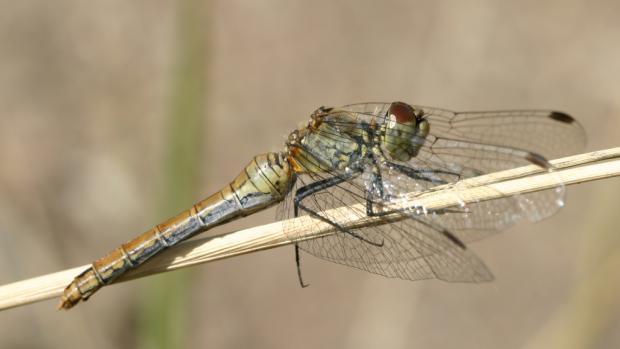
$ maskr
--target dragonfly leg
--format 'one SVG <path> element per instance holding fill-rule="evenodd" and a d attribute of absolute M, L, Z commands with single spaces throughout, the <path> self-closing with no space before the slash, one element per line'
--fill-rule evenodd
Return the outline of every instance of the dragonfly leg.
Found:
<path fill-rule="evenodd" d="M 300 252 L 298 244 L 294 244 L 295 255 L 295 259 L 297 268 L 297 272 L 300 285 L 303 289 L 304 288 L 310 285 L 308 284 L 304 284 L 301 272 L 300 257 Z"/>
<path fill-rule="evenodd" d="M 445 174 L 455 176 L 455 180 L 460 180 L 460 174 L 455 172 L 427 169 L 426 168 L 416 169 L 395 163 L 389 162 L 387 164 L 392 168 L 414 180 L 418 180 L 440 185 L 447 184 L 448 181 L 432 176 L 434 174 Z M 368 190 L 366 201 L 367 203 L 366 208 L 368 216 L 382 216 L 397 213 L 401 213 L 410 210 L 410 208 L 397 209 L 386 211 L 376 212 L 373 205 L 374 190 Z M 374 174 L 371 180 L 372 186 L 379 189 L 379 193 L 383 201 L 386 201 L 390 198 L 386 198 L 383 192 L 383 185 L 380 173 Z M 438 210 L 434 210 L 431 212 L 437 214 L 450 213 L 457 213 L 462 211 L 446 209 L 442 209 Z"/>
<path fill-rule="evenodd" d="M 333 177 L 331 178 L 316 182 L 310 185 L 305 186 L 296 191 L 294 201 L 294 216 L 297 217 L 301 200 L 315 192 L 329 187 L 340 183 L 344 181 L 349 178 L 343 178 Z M 304 288 L 310 285 L 309 284 L 305 284 L 302 277 L 301 269 L 300 256 L 300 251 L 299 246 L 296 242 L 294 245 L 296 268 L 297 266 L 297 272 L 300 285 L 303 289 Z"/>
<path fill-rule="evenodd" d="M 367 201 L 366 210 L 367 216 L 371 217 L 376 215 L 373 211 L 373 205 L 372 205 L 374 194 L 377 191 L 382 200 L 386 200 L 388 199 L 385 195 L 383 181 L 380 168 L 373 159 L 374 164 L 373 169 L 371 176 L 370 184 L 365 184 L 367 185 L 366 192 L 366 203 Z"/>
<path fill-rule="evenodd" d="M 309 184 L 309 185 L 302 187 L 296 191 L 294 199 L 294 215 L 296 218 L 299 214 L 299 208 L 300 208 L 309 213 L 310 216 L 320 219 L 335 227 L 342 232 L 348 233 L 366 242 L 373 243 L 352 232 L 346 230 L 339 225 L 321 216 L 317 213 L 301 204 L 301 201 L 312 194 L 339 184 L 348 180 L 358 175 L 360 173 L 350 173 L 352 174 L 343 175 L 329 178 Z M 304 283 L 301 272 L 300 253 L 299 245 L 295 242 L 294 246 L 295 252 L 295 258 L 297 269 L 298 278 L 302 289 L 310 285 Z"/>
<path fill-rule="evenodd" d="M 316 211 L 302 204 L 302 200 L 311 195 L 317 192 L 322 191 L 358 176 L 362 172 L 353 172 L 349 174 L 345 174 L 329 178 L 309 184 L 297 190 L 295 194 L 294 203 L 294 213 L 297 217 L 300 209 L 306 211 L 310 216 L 325 222 L 335 227 L 339 231 L 348 234 L 365 242 L 380 247 L 384 245 L 381 243 L 373 242 L 354 232 L 345 228 L 339 224 L 323 216 Z"/>
<path fill-rule="evenodd" d="M 419 180 L 428 182 L 437 185 L 442 185 L 450 183 L 443 179 L 431 176 L 434 174 L 442 174 L 452 176 L 454 176 L 453 182 L 460 180 L 462 175 L 457 172 L 454 172 L 442 170 L 435 170 L 428 168 L 424 168 L 416 169 L 398 164 L 394 163 L 387 163 L 393 168 L 398 171 L 415 180 Z M 434 210 L 431 212 L 437 214 L 452 213 L 463 213 L 463 210 L 453 209 L 442 209 L 438 210 Z M 478 175 L 480 175 L 483 173 L 479 172 Z"/>
<path fill-rule="evenodd" d="M 423 220 L 411 217 L 422 224 L 426 225 L 446 237 L 453 243 L 463 249 L 466 249 L 466 245 L 454 234 L 448 230 L 442 227 Z M 373 190 L 367 190 L 367 216 L 383 216 L 398 213 L 406 212 L 409 209 L 398 209 L 378 212 L 374 212 L 373 207 Z M 374 187 L 383 188 L 382 177 L 381 179 L 380 173 L 372 175 L 371 184 Z M 432 213 L 442 213 L 451 212 L 448 210 L 443 209 L 439 210 L 433 210 Z M 380 193 L 383 199 L 383 193 L 380 189 Z M 419 180 L 426 180 L 421 177 L 420 176 Z"/>
<path fill-rule="evenodd" d="M 448 182 L 442 179 L 431 176 L 434 174 L 444 174 L 454 176 L 456 181 L 460 179 L 460 174 L 455 172 L 446 171 L 429 169 L 425 168 L 417 169 L 402 165 L 396 163 L 388 162 L 388 166 L 415 180 L 420 180 L 436 184 L 438 185 L 447 184 Z"/>
<path fill-rule="evenodd" d="M 354 173 L 335 176 L 311 183 L 300 188 L 295 192 L 294 199 L 294 216 L 297 217 L 298 215 L 298 210 L 301 205 L 301 201 L 310 195 L 320 191 L 324 190 L 353 178 L 359 174 L 359 172 L 352 172 Z"/>

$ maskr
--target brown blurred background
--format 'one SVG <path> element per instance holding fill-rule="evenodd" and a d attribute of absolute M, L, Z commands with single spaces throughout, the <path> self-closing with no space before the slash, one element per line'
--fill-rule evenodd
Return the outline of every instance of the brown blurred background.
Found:
<path fill-rule="evenodd" d="M 582 122 L 589 136 L 588 151 L 618 146 L 620 118 L 620 2 L 616 1 L 311 1 L 150 1 L 0 0 L 0 285 L 86 263 L 223 186 L 257 153 L 280 149 L 285 135 L 320 105 L 339 105 L 356 102 L 400 100 L 455 109 L 553 108 L 569 112 Z M 252 348 L 615 348 L 620 347 L 620 237 L 618 216 L 620 181 L 615 179 L 569 187 L 566 208 L 552 218 L 537 224 L 525 224 L 471 246 L 497 275 L 493 283 L 478 285 L 450 284 L 436 281 L 410 282 L 383 278 L 302 255 L 304 275 L 311 287 L 301 290 L 297 280 L 292 248 L 280 248 L 105 288 L 90 301 L 68 312 L 55 312 L 55 300 L 0 312 L 0 348 L 176 348 L 185 347 Z M 273 210 L 218 229 L 219 233 L 273 221 Z"/>

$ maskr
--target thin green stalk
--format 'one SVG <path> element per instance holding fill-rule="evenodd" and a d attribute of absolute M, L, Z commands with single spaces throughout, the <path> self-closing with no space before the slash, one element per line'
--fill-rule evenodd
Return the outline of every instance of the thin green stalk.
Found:
<path fill-rule="evenodd" d="M 184 209 L 193 202 L 201 168 L 204 158 L 202 154 L 201 135 L 204 116 L 204 103 L 206 91 L 206 64 L 207 58 L 206 21 L 204 1 L 198 0 L 183 0 L 177 2 L 177 27 L 175 61 L 171 86 L 170 108 L 166 118 L 163 170 L 163 192 L 160 198 L 159 217 L 170 216 Z M 188 292 L 190 288 L 191 271 L 186 270 L 156 277 L 150 283 L 148 292 L 142 305 L 138 343 L 140 348 L 184 348 L 189 322 Z"/>

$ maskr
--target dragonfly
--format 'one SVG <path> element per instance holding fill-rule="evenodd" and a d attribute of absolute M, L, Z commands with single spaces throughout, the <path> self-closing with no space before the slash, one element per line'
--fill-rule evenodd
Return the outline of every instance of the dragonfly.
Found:
<path fill-rule="evenodd" d="M 282 150 L 255 156 L 234 180 L 214 194 L 117 248 L 94 262 L 64 289 L 59 308 L 68 309 L 92 296 L 96 291 L 165 249 L 206 230 L 279 204 L 277 216 L 284 221 L 287 237 L 293 242 L 298 279 L 302 287 L 308 286 L 301 277 L 300 251 L 337 263 L 385 276 L 409 280 L 436 279 L 452 282 L 483 282 L 492 280 L 493 276 L 482 260 L 467 247 L 468 243 L 501 231 L 523 219 L 537 221 L 552 215 L 563 205 L 564 187 L 559 180 L 556 188 L 487 201 L 471 202 L 453 208 L 427 209 L 401 199 L 408 195 L 425 192 L 437 186 L 451 186 L 457 197 L 464 179 L 529 164 L 551 172 L 553 167 L 547 159 L 575 153 L 584 148 L 586 136 L 583 127 L 569 114 L 551 110 L 521 110 L 460 112 L 399 102 L 350 104 L 340 107 L 321 107 L 312 113 L 307 124 L 291 132 Z M 334 209 L 362 204 L 364 208 L 346 213 L 378 220 L 379 224 L 351 227 L 341 224 L 343 211 Z M 301 237 L 319 230 L 327 222 L 335 232 L 311 239 Z M 303 220 L 287 219 L 308 215 L 315 220 Z M 399 220 L 390 219 L 395 214 L 402 216 Z"/>

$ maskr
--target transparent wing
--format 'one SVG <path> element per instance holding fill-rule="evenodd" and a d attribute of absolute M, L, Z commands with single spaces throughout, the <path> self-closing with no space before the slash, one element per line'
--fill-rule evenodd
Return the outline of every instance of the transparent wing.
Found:
<path fill-rule="evenodd" d="M 580 151 L 584 147 L 586 138 L 582 126 L 572 117 L 564 113 L 551 110 L 518 110 L 467 112 L 456 112 L 444 109 L 412 105 L 421 111 L 430 124 L 430 133 L 424 148 L 429 153 L 441 158 L 446 162 L 462 163 L 469 160 L 470 167 L 479 169 L 484 172 L 498 171 L 515 164 L 520 164 L 524 161 L 532 161 L 525 158 L 534 154 L 551 159 Z M 351 112 L 360 121 L 375 118 L 380 122 L 384 122 L 391 103 L 363 103 L 344 106 L 339 109 Z"/>
<path fill-rule="evenodd" d="M 461 174 L 460 179 L 503 170 L 534 163 L 541 165 L 548 165 L 547 160 L 576 153 L 583 149 L 585 144 L 585 132 L 579 123 L 570 116 L 561 112 L 546 110 L 527 110 L 468 112 L 455 112 L 443 109 L 420 106 L 413 107 L 422 110 L 430 126 L 430 133 L 418 155 L 403 165 L 412 168 L 427 168 L 439 171 L 450 171 Z M 523 217 L 531 221 L 537 221 L 552 215 L 563 205 L 564 189 L 562 184 L 559 180 L 557 188 L 494 201 L 469 204 L 461 214 L 446 215 L 447 225 L 454 229 L 471 230 L 466 240 L 473 240 L 506 228 Z M 363 117 L 385 117 L 391 103 L 365 103 L 346 106 L 344 108 Z"/>
<path fill-rule="evenodd" d="M 462 244 L 456 242 L 453 235 L 424 215 L 416 216 L 411 214 L 404 219 L 361 228 L 342 231 L 324 237 L 308 240 L 298 240 L 297 232 L 314 228 L 306 226 L 297 226 L 289 221 L 285 228 L 301 249 L 317 257 L 384 276 L 413 280 L 436 278 L 447 281 L 462 282 L 479 282 L 491 280 L 493 277 L 482 261 Z M 306 208 L 319 214 L 322 218 L 332 222 L 343 222 L 351 213 L 361 219 L 366 216 L 365 210 L 344 212 L 331 209 L 346 206 L 350 206 L 365 201 L 367 193 L 363 175 L 317 193 L 304 199 L 303 204 Z M 326 179 L 324 175 L 315 174 L 299 177 L 296 190 Z M 293 204 L 292 196 L 284 205 L 284 211 Z M 300 209 L 300 215 L 308 215 L 308 211 Z M 377 206 L 381 205 L 381 199 L 373 200 Z"/>
<path fill-rule="evenodd" d="M 580 125 L 568 115 L 558 112 L 538 110 L 458 113 L 437 108 L 415 107 L 421 110 L 430 125 L 430 132 L 417 156 L 406 162 L 386 160 L 375 164 L 381 174 L 381 196 L 377 193 L 369 200 L 368 193 L 377 189 L 376 183 L 369 181 L 370 170 L 348 180 L 317 191 L 302 200 L 307 210 L 299 210 L 300 215 L 312 213 L 329 222 L 343 221 L 329 209 L 358 204 L 381 207 L 384 201 L 391 200 L 403 193 L 420 192 L 440 184 L 453 183 L 461 179 L 532 163 L 548 167 L 547 158 L 554 158 L 579 151 L 585 143 L 585 135 Z M 562 184 L 558 181 L 558 188 L 545 191 L 484 202 L 470 203 L 454 209 L 429 212 L 422 208 L 404 207 L 403 213 L 406 219 L 352 230 L 342 230 L 333 235 L 317 239 L 297 242 L 301 249 L 321 258 L 387 276 L 414 280 L 434 277 L 449 281 L 487 281 L 492 277 L 482 262 L 466 248 L 463 242 L 475 240 L 506 228 L 523 217 L 538 220 L 553 214 L 561 206 L 564 193 Z M 346 106 L 339 109 L 350 112 L 350 118 L 325 119 L 334 123 L 333 129 L 361 127 L 365 124 L 384 122 L 391 103 L 366 103 Z M 301 176 L 293 193 L 344 174 L 324 172 Z M 280 217 L 292 217 L 293 200 L 286 200 L 281 209 Z M 289 226 L 290 238 L 297 239 L 295 232 L 316 228 Z M 324 136 L 336 141 L 342 135 L 331 133 Z M 366 210 L 354 213 L 360 218 L 366 217 Z M 453 190 L 458 195 L 458 183 Z"/>
<path fill-rule="evenodd" d="M 467 112 L 456 112 L 444 109 L 412 105 L 417 109 L 422 110 L 430 125 L 430 136 L 427 140 L 426 146 L 427 150 L 433 150 L 435 154 L 444 156 L 447 160 L 457 156 L 470 156 L 475 165 L 470 167 L 483 169 L 488 168 L 487 172 L 505 169 L 506 161 L 497 160 L 527 155 L 522 152 L 538 154 L 548 158 L 554 158 L 577 152 L 584 147 L 586 138 L 582 126 L 572 117 L 564 113 L 551 110 L 518 110 Z M 341 108 L 354 114 L 362 121 L 370 118 L 385 119 L 391 103 L 362 103 L 348 105 Z M 462 153 L 453 151 L 453 147 L 465 147 Z M 495 151 L 483 145 L 499 147 Z M 503 155 L 509 153 L 508 158 Z"/>

